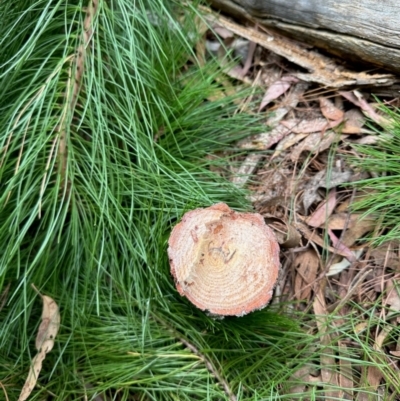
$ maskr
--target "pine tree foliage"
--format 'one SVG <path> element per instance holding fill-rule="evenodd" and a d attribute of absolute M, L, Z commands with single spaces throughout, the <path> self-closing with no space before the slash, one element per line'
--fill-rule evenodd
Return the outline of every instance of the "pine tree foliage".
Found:
<path fill-rule="evenodd" d="M 213 61 L 202 66 L 197 63 L 192 49 L 197 39 L 195 30 L 196 12 L 191 6 L 162 0 L 141 1 L 123 0 L 17 0 L 0 2 L 0 86 L 2 90 L 0 101 L 0 206 L 0 380 L 10 399 L 17 399 L 29 369 L 41 312 L 41 303 L 31 284 L 57 301 L 61 311 L 61 327 L 55 347 L 47 357 L 31 399 L 108 399 L 129 400 L 258 399 L 269 397 L 291 375 L 287 360 L 299 351 L 305 338 L 289 320 L 267 310 L 239 319 L 216 320 L 197 310 L 177 294 L 170 275 L 166 253 L 168 235 L 172 226 L 187 209 L 223 201 L 236 208 L 249 209 L 244 193 L 210 170 L 211 164 L 226 165 L 227 159 L 210 158 L 209 155 L 229 151 L 238 139 L 260 129 L 254 116 L 238 113 L 233 99 L 208 100 L 218 89 L 219 68 Z"/>

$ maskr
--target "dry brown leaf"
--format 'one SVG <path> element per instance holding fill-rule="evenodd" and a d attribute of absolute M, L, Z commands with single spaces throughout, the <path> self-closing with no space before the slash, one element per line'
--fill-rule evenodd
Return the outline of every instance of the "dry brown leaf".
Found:
<path fill-rule="evenodd" d="M 335 208 L 337 201 L 336 194 L 336 190 L 332 189 L 329 193 L 326 201 L 325 201 L 306 219 L 306 223 L 311 226 L 317 228 L 324 224 L 332 213 Z"/>
<path fill-rule="evenodd" d="M 282 125 L 278 125 L 277 127 L 268 132 L 263 133 L 259 134 L 252 138 L 243 140 L 239 144 L 239 148 L 250 149 L 255 149 L 264 150 L 268 149 L 273 145 L 277 143 L 283 139 L 287 134 L 288 136 L 291 131 Z"/>
<path fill-rule="evenodd" d="M 381 265 L 385 267 L 388 267 L 394 270 L 399 270 L 400 264 L 400 260 L 399 249 L 400 245 L 398 241 L 390 241 L 385 243 L 371 250 L 370 255 L 375 261 L 375 264 Z"/>
<path fill-rule="evenodd" d="M 323 188 L 330 189 L 335 187 L 346 182 L 349 182 L 353 174 L 352 170 L 342 171 L 338 170 L 334 168 L 327 175 L 327 171 L 328 170 L 324 169 L 317 173 L 307 184 L 304 189 L 303 199 L 303 203 L 305 211 L 307 212 L 308 208 L 316 201 L 321 199 L 317 192 L 319 188 Z"/>
<path fill-rule="evenodd" d="M 274 232 L 277 240 L 280 246 L 286 248 L 293 248 L 299 246 L 301 240 L 301 236 L 295 227 L 281 219 L 271 215 L 267 214 L 263 214 L 264 219 L 266 223 Z"/>
<path fill-rule="evenodd" d="M 350 262 L 347 258 L 343 258 L 340 262 L 334 263 L 330 266 L 326 276 L 332 276 L 340 273 L 344 270 L 351 266 L 352 262 Z M 362 253 L 363 253 L 364 249 L 359 249 L 354 252 L 356 260 L 358 260 Z"/>
<path fill-rule="evenodd" d="M 282 118 L 298 104 L 307 88 L 308 88 L 308 85 L 301 82 L 294 86 L 288 95 L 285 100 L 285 105 L 277 109 L 272 117 L 268 118 L 266 125 L 274 128 L 278 125 Z M 245 165 L 244 169 L 249 172 L 245 175 L 240 178 L 236 184 L 238 186 L 244 186 L 248 179 L 250 174 L 254 171 L 257 164 L 262 159 L 262 155 L 257 155 L 251 154 L 247 156 L 243 164 Z M 267 142 L 269 139 L 267 137 Z M 250 166 L 254 166 L 253 168 Z"/>
<path fill-rule="evenodd" d="M 296 269 L 295 286 L 295 290 L 296 298 L 300 300 L 309 300 L 311 295 L 312 285 L 311 285 L 316 279 L 318 273 L 319 263 L 319 258 L 313 249 L 308 249 L 307 251 L 296 254 L 293 264 Z"/>
<path fill-rule="evenodd" d="M 344 112 L 342 110 L 335 106 L 335 104 L 330 100 L 326 98 L 320 98 L 320 105 L 321 111 L 325 118 L 335 121 L 342 121 L 344 116 Z"/>
<path fill-rule="evenodd" d="M 373 230 L 377 223 L 371 219 L 363 218 L 358 220 L 356 224 L 345 231 L 344 236 L 343 234 L 341 243 L 349 247 L 353 245 L 361 238 L 367 233 Z"/>
<path fill-rule="evenodd" d="M 345 122 L 344 126 L 341 131 L 342 133 L 347 134 L 358 134 L 363 133 L 361 129 L 365 123 L 366 119 L 364 115 L 358 110 L 360 109 L 353 108 L 353 109 L 346 111 L 344 118 Z"/>
<path fill-rule="evenodd" d="M 356 261 L 356 257 L 354 253 L 344 244 L 342 242 L 332 231 L 333 230 L 328 229 L 328 234 L 332 242 L 334 248 L 341 251 L 350 262 L 352 262 Z"/>
<path fill-rule="evenodd" d="M 379 139 L 377 136 L 373 135 L 368 135 L 350 142 L 355 143 L 363 145 L 370 145 L 378 143 Z"/>
<path fill-rule="evenodd" d="M 354 381 L 352 369 L 351 358 L 349 351 L 348 353 L 347 345 L 342 341 L 338 341 L 338 349 L 340 357 L 339 359 L 340 373 L 338 378 L 339 380 L 339 384 L 340 388 L 346 390 L 340 390 L 341 394 L 340 395 L 340 400 L 353 400 L 353 391 Z"/>
<path fill-rule="evenodd" d="M 282 125 L 291 130 L 291 132 L 298 134 L 311 133 L 317 133 L 336 126 L 341 122 L 330 122 L 323 118 L 317 118 L 312 120 L 296 119 L 287 120 L 285 121 L 281 121 Z"/>
<path fill-rule="evenodd" d="M 341 213 L 337 213 L 330 216 L 327 223 L 327 227 L 332 230 L 339 230 L 348 229 L 354 227 L 360 219 L 361 215 L 359 214 L 350 214 L 342 212 Z"/>
<path fill-rule="evenodd" d="M 282 78 L 276 81 L 271 85 L 270 85 L 265 94 L 260 104 L 259 111 L 263 110 L 270 102 L 276 99 L 286 92 L 290 88 L 293 83 L 300 82 L 297 78 L 290 76 L 283 76 Z"/>
<path fill-rule="evenodd" d="M 241 74 L 242 78 L 244 78 L 247 74 L 252 65 L 253 61 L 253 58 L 256 47 L 257 46 L 255 42 L 251 41 L 249 43 L 246 60 L 245 59 L 244 65 L 242 69 Z"/>
<path fill-rule="evenodd" d="M 299 394 L 304 393 L 305 390 L 307 385 L 308 378 L 310 375 L 310 366 L 306 365 L 303 365 L 293 373 L 289 380 L 291 382 L 300 383 L 293 386 L 288 389 L 287 394 Z"/>
<path fill-rule="evenodd" d="M 386 294 L 385 304 L 390 305 L 391 309 L 396 311 L 400 311 L 400 300 L 398 284 L 400 283 L 395 283 L 393 279 L 390 279 L 386 284 L 387 296 Z"/>
<path fill-rule="evenodd" d="M 320 357 L 322 381 L 326 384 L 325 389 L 325 397 L 328 399 L 341 399 L 339 398 L 338 383 L 338 374 L 334 370 L 336 365 L 335 356 L 332 347 L 332 341 L 330 336 L 327 332 L 328 318 L 327 320 L 328 312 L 326 307 L 324 291 L 321 287 L 315 297 L 313 304 L 314 313 L 315 313 L 318 330 L 321 337 L 321 345 L 325 347 L 321 353 Z"/>
<path fill-rule="evenodd" d="M 234 34 L 229 30 L 225 28 L 217 23 L 216 23 L 212 26 L 212 30 L 219 36 L 224 39 L 230 38 L 234 37 Z"/>
<path fill-rule="evenodd" d="M 310 135 L 308 134 L 295 134 L 291 133 L 281 140 L 277 146 L 276 147 L 275 151 L 271 157 L 270 160 L 274 159 L 278 156 L 285 150 L 291 147 L 300 141 Z"/>
<path fill-rule="evenodd" d="M 360 107 L 363 112 L 376 123 L 382 126 L 387 126 L 391 123 L 388 119 L 378 114 L 374 108 L 365 100 L 360 92 L 355 90 L 352 92 L 339 92 L 343 97 L 351 102 L 357 106 Z"/>
<path fill-rule="evenodd" d="M 377 390 L 383 377 L 384 377 L 382 372 L 377 366 L 373 365 L 368 368 L 367 377 L 367 382 L 369 386 L 369 390 Z M 376 351 L 382 351 L 382 346 L 384 341 L 389 334 L 393 330 L 394 326 L 385 326 L 381 331 L 377 337 L 373 346 Z M 380 364 L 378 358 L 376 358 L 376 365 Z M 374 357 L 371 359 L 375 359 Z"/>
<path fill-rule="evenodd" d="M 320 133 L 309 134 L 306 139 L 295 147 L 292 151 L 290 157 L 293 162 L 297 162 L 302 152 L 309 151 L 313 154 L 317 154 L 329 148 L 334 141 L 338 138 L 338 134 L 333 131 L 329 131 L 324 134 Z"/>
<path fill-rule="evenodd" d="M 54 344 L 54 340 L 58 332 L 60 324 L 60 317 L 58 305 L 56 303 L 51 297 L 45 295 L 41 295 L 43 303 L 42 320 L 38 330 L 35 344 L 37 351 L 43 351 L 47 353 L 52 350 Z"/>
<path fill-rule="evenodd" d="M 340 249 L 337 249 L 327 244 L 325 240 L 315 231 L 310 230 L 307 225 L 298 221 L 293 223 L 293 224 L 298 231 L 307 239 L 312 242 L 320 246 L 326 250 L 334 254 L 343 255 L 341 256 L 347 257 L 348 255 Z"/>
<path fill-rule="evenodd" d="M 51 297 L 40 294 L 34 286 L 33 287 L 41 297 L 43 302 L 42 319 L 38 331 L 36 339 L 35 346 L 38 352 L 32 360 L 28 376 L 22 389 L 18 401 L 24 401 L 28 398 L 36 384 L 39 375 L 42 368 L 42 363 L 45 358 L 47 353 L 50 352 L 54 345 L 55 338 L 58 332 L 60 324 L 60 317 L 58 305 L 56 303 Z"/>
<path fill-rule="evenodd" d="M 234 185 L 238 187 L 243 187 L 249 178 L 256 168 L 262 157 L 262 155 L 255 153 L 251 153 L 253 154 L 248 155 L 236 173 L 231 179 Z"/>

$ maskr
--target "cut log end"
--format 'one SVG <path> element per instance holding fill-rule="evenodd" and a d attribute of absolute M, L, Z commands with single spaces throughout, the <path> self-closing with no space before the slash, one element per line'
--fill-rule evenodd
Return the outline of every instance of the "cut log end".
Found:
<path fill-rule="evenodd" d="M 272 230 L 266 225 L 262 216 L 255 213 L 243 213 L 235 212 L 222 202 L 207 208 L 190 211 L 183 216 L 182 221 L 175 226 L 170 236 L 168 252 L 172 275 L 174 276 L 177 289 L 182 296 L 186 296 L 195 306 L 214 315 L 223 316 L 242 316 L 252 311 L 263 308 L 271 299 L 274 287 L 277 281 L 280 264 L 279 259 L 279 245 Z"/>

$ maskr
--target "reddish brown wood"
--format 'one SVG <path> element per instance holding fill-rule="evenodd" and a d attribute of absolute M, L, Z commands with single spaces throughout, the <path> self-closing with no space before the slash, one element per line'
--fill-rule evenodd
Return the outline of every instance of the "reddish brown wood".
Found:
<path fill-rule="evenodd" d="M 185 296 L 196 306 L 215 315 L 232 315 L 241 316 L 254 310 L 262 308 L 270 301 L 278 275 L 280 265 L 279 258 L 279 245 L 272 230 L 266 225 L 262 216 L 255 213 L 239 213 L 232 210 L 225 203 L 220 203 L 204 209 L 196 209 L 185 214 L 181 222 L 174 227 L 170 236 L 168 252 L 172 275 L 175 279 L 177 289 L 181 295 Z"/>

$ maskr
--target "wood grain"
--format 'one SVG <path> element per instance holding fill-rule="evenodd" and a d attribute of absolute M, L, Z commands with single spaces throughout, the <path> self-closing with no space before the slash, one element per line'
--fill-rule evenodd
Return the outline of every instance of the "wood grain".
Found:
<path fill-rule="evenodd" d="M 396 72 L 400 72 L 400 23 L 399 25 L 400 3 L 396 0 L 388 0 L 384 2 L 377 0 L 327 0 L 323 1 L 315 0 L 211 0 L 213 6 L 235 17 L 255 20 L 265 27 L 273 28 L 290 36 L 326 50 L 334 54 L 346 57 L 353 61 L 361 61 L 374 64 Z"/>

